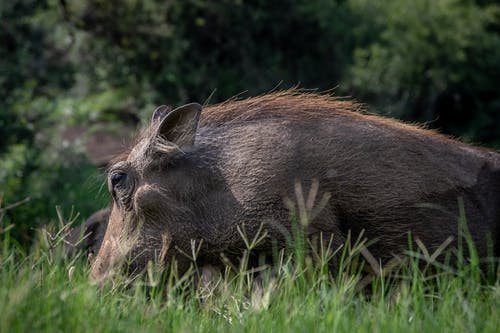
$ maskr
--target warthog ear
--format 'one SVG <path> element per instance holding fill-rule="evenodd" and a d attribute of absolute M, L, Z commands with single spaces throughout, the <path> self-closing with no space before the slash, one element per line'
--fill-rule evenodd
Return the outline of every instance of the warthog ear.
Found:
<path fill-rule="evenodd" d="M 184 146 L 193 145 L 194 143 L 196 131 L 202 109 L 201 105 L 197 103 L 191 103 L 170 111 L 162 120 L 158 130 L 158 135 L 161 135 L 165 139 L 178 145 L 179 147 Z"/>
<path fill-rule="evenodd" d="M 166 115 L 172 111 L 172 106 L 162 105 L 155 109 L 155 110 L 153 113 L 151 120 L 151 122 L 159 121 L 160 120 L 164 119 Z"/>

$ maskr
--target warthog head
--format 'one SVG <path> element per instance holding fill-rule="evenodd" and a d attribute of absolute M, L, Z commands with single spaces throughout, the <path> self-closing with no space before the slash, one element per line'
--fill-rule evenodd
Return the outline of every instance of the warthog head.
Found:
<path fill-rule="evenodd" d="M 216 207 L 218 201 L 208 202 L 207 197 L 213 198 L 221 193 L 221 184 L 217 182 L 213 169 L 206 162 L 211 158 L 201 150 L 194 148 L 195 135 L 202 107 L 198 104 L 194 103 L 172 110 L 165 106 L 159 107 L 154 113 L 150 127 L 143 132 L 136 144 L 130 151 L 112 164 L 108 172 L 108 186 L 113 199 L 113 205 L 106 234 L 98 256 L 92 267 L 92 275 L 95 280 L 101 280 L 119 263 L 126 263 L 130 273 L 140 272 L 151 259 L 159 263 L 166 263 L 176 253 L 181 269 L 185 269 L 189 260 L 179 253 L 191 253 L 190 240 L 211 240 L 210 236 L 216 237 L 213 222 L 209 217 L 203 220 L 199 214 L 209 207 L 214 216 L 222 206 Z"/>

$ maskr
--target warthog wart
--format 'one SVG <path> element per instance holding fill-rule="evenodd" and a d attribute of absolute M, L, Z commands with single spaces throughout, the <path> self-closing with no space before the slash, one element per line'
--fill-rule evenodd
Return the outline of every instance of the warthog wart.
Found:
<path fill-rule="evenodd" d="M 368 250 L 376 257 L 385 260 L 407 248 L 409 232 L 413 239 L 419 239 L 429 250 L 436 249 L 452 235 L 455 239 L 452 245 L 457 246 L 458 223 L 461 209 L 465 211 L 470 234 L 480 257 L 499 253 L 500 197 L 500 154 L 457 141 L 429 130 L 361 112 L 355 103 L 320 94 L 304 93 L 291 90 L 205 107 L 192 103 L 173 110 L 162 106 L 155 111 L 151 123 L 140 135 L 131 149 L 113 161 L 108 172 L 108 186 L 114 202 L 103 242 L 92 268 L 93 279 L 102 280 L 118 263 L 127 262 L 130 272 L 140 272 L 151 259 L 167 264 L 175 257 L 180 270 L 186 269 L 190 260 L 182 253 L 191 253 L 191 241 L 201 242 L 198 258 L 203 264 L 218 265 L 221 253 L 237 256 L 246 248 L 237 226 L 243 226 L 251 238 L 263 224 L 268 233 L 255 250 L 269 253 L 274 244 L 283 245 L 285 241 L 283 230 L 291 230 L 287 198 L 295 198 L 297 181 L 304 189 L 315 188 L 315 205 L 322 201 L 320 210 L 310 222 L 307 233 L 311 237 L 333 237 L 333 244 L 340 245 L 344 242 L 348 233 L 364 236 L 373 241 Z"/>

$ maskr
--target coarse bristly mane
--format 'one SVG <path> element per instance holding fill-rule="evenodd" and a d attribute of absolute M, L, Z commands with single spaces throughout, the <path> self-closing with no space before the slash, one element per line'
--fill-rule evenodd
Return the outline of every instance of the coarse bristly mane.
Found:
<path fill-rule="evenodd" d="M 255 120 L 283 118 L 299 121 L 324 119 L 326 117 L 337 116 L 345 114 L 350 111 L 362 111 L 362 106 L 349 100 L 343 99 L 327 94 L 315 93 L 294 89 L 280 91 L 274 92 L 254 97 L 243 99 L 233 99 L 217 104 L 205 107 L 202 114 L 200 126 L 208 126 L 215 127 L 226 124 L 229 122 L 242 122 Z"/>
<path fill-rule="evenodd" d="M 421 124 L 408 124 L 394 119 L 377 116 L 366 112 L 362 105 L 347 98 L 342 98 L 324 93 L 318 93 L 296 89 L 289 89 L 240 100 L 233 99 L 217 104 L 205 107 L 203 110 L 199 126 L 218 127 L 233 122 L 244 122 L 269 119 L 283 119 L 300 122 L 311 121 L 328 121 L 334 119 L 357 119 L 361 121 L 384 126 L 388 128 L 397 129 L 403 132 L 429 136 L 439 140 L 458 142 L 450 137 L 426 128 Z"/>
<path fill-rule="evenodd" d="M 330 94 L 310 92 L 299 89 L 289 89 L 243 99 L 231 99 L 221 103 L 204 107 L 202 112 L 199 127 L 220 127 L 232 123 L 241 123 L 269 119 L 282 119 L 294 121 L 327 121 L 334 118 L 339 119 L 346 117 L 352 119 L 356 118 L 362 121 L 367 121 L 408 133 L 433 137 L 438 140 L 451 141 L 461 144 L 466 145 L 449 137 L 415 124 L 408 124 L 388 118 L 384 118 L 366 113 L 362 105 L 346 98 L 339 98 Z M 153 137 L 159 123 L 153 122 L 142 131 L 131 144 L 130 149 L 143 139 Z M 110 165 L 126 159 L 130 151 L 129 149 L 112 161 Z"/>

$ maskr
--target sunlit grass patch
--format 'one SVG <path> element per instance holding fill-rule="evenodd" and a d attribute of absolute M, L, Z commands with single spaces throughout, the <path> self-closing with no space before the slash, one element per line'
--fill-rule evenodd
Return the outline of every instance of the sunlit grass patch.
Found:
<path fill-rule="evenodd" d="M 474 331 L 497 332 L 500 324 L 500 286 L 498 269 L 488 280 L 475 259 L 463 258 L 458 265 L 448 265 L 437 260 L 438 252 L 431 253 L 421 244 L 401 258 L 383 265 L 371 258 L 362 238 L 348 240 L 340 247 L 332 247 L 329 241 L 319 245 L 305 239 L 295 239 L 293 244 L 302 244 L 302 249 L 290 248 L 277 250 L 272 264 L 266 263 L 257 267 L 248 266 L 250 253 L 265 232 L 263 227 L 255 237 L 247 237 L 243 226 L 239 229 L 248 249 L 238 262 L 229 264 L 222 271 L 209 266 L 195 265 L 197 244 L 193 242 L 193 265 L 187 273 L 181 276 L 176 275 L 174 262 L 165 270 L 151 263 L 143 275 L 133 279 L 117 274 L 106 284 L 99 286 L 90 282 L 87 258 L 83 253 L 69 259 L 63 249 L 63 242 L 60 238 L 64 225 L 38 232 L 38 239 L 29 251 L 25 251 L 9 235 L 9 226 L 0 224 L 1 235 L 0 266 L 0 332 L 109 331 L 145 332 L 156 331 L 204 332 L 209 331 L 278 331 L 349 331 L 426 331 Z M 335 269 L 330 264 L 333 256 L 337 259 Z M 446 251 L 444 245 L 436 251 Z"/>

